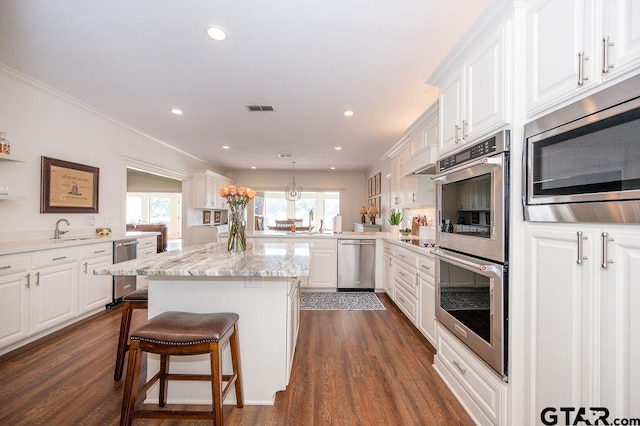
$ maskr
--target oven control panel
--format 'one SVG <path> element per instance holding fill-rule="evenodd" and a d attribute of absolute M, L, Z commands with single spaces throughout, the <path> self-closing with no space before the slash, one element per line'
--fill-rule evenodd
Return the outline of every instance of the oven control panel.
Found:
<path fill-rule="evenodd" d="M 475 159 L 488 156 L 508 150 L 509 135 L 509 131 L 506 130 L 486 140 L 464 149 L 444 158 L 440 159 L 437 164 L 438 165 L 437 172 L 439 173 L 446 170 L 468 162 Z"/>

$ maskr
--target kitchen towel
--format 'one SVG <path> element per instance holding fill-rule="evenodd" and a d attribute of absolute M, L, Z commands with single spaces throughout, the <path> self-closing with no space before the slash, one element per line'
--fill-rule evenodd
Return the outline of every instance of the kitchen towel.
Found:
<path fill-rule="evenodd" d="M 333 229 L 334 233 L 342 233 L 342 218 L 340 215 L 336 215 L 334 218 L 333 222 Z"/>

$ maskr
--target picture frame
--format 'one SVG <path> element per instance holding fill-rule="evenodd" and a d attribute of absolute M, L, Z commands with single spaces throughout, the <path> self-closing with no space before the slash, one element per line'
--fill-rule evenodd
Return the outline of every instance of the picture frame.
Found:
<path fill-rule="evenodd" d="M 380 195 L 381 193 L 381 173 L 378 173 L 374 178 L 374 185 L 375 191 L 373 195 Z"/>
<path fill-rule="evenodd" d="M 217 210 L 215 211 L 214 212 L 214 218 L 213 223 L 216 224 L 220 224 L 221 222 L 221 212 Z"/>
<path fill-rule="evenodd" d="M 479 224 L 479 212 L 472 212 L 471 215 L 471 224 Z"/>
<path fill-rule="evenodd" d="M 209 211 L 205 210 L 204 212 L 203 210 L 203 224 L 210 224 L 211 222 L 211 211 Z"/>
<path fill-rule="evenodd" d="M 87 165 L 41 156 L 41 192 L 40 213 L 99 213 L 99 168 Z"/>

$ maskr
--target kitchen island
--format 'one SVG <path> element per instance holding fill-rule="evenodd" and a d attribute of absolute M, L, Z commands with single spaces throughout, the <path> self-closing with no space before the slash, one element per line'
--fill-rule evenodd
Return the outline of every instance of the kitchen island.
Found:
<path fill-rule="evenodd" d="M 272 405 L 276 392 L 287 389 L 298 331 L 300 281 L 308 277 L 311 258 L 311 245 L 279 243 L 250 246 L 245 253 L 228 253 L 225 243 L 209 243 L 160 254 L 150 259 L 132 260 L 96 270 L 96 274 L 127 275 L 145 275 L 149 277 L 149 319 L 165 311 L 212 312 L 235 312 L 239 314 L 240 351 L 244 388 L 244 402 L 248 405 Z M 207 382 L 175 382 L 168 384 L 168 403 L 211 403 L 210 386 Z M 177 357 L 171 361 L 170 372 L 209 372 L 208 355 L 188 357 Z M 147 376 L 151 377 L 159 369 L 159 357 L 149 354 L 148 359 Z M 226 347 L 223 370 L 226 375 L 230 370 L 230 353 Z M 157 384 L 147 394 L 148 402 L 157 402 Z M 225 403 L 232 403 L 236 396 L 231 392 Z"/>

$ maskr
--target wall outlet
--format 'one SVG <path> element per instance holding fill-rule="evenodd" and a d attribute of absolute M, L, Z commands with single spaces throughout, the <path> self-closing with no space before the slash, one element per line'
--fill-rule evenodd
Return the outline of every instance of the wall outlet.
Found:
<path fill-rule="evenodd" d="M 246 277 L 245 280 L 245 288 L 261 288 L 264 286 L 264 282 L 262 278 L 260 277 Z"/>
<path fill-rule="evenodd" d="M 90 226 L 95 226 L 95 216 L 87 216 L 87 225 Z"/>

